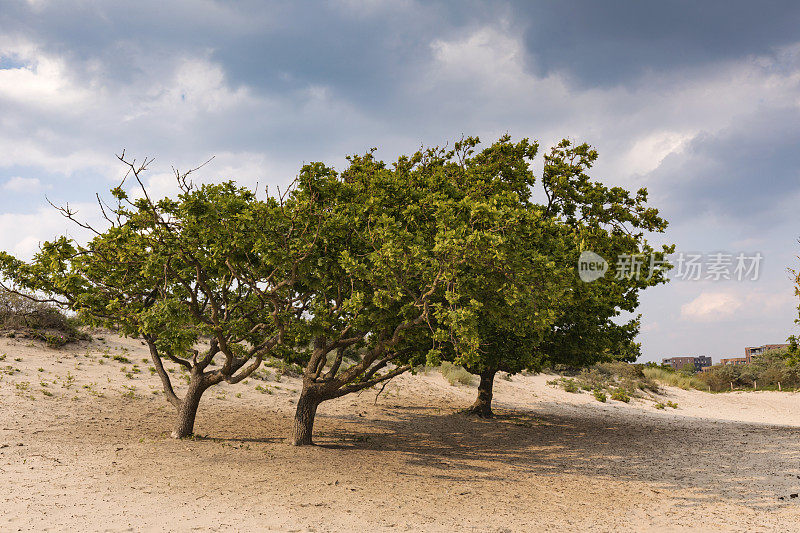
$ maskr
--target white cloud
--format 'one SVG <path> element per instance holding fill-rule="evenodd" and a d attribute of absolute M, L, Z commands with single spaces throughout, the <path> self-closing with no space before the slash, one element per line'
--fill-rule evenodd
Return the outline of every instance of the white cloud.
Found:
<path fill-rule="evenodd" d="M 11 178 L 4 183 L 3 182 L 2 188 L 9 191 L 26 193 L 37 192 L 43 188 L 39 178 L 26 178 L 17 176 Z"/>
<path fill-rule="evenodd" d="M 643 174 L 655 170 L 668 155 L 679 152 L 685 144 L 693 138 L 698 132 L 688 132 L 684 133 L 672 131 L 656 131 L 648 135 L 633 140 L 633 145 L 628 152 L 622 158 L 622 165 L 630 174 Z"/>
<path fill-rule="evenodd" d="M 732 294 L 723 292 L 703 292 L 696 298 L 681 307 L 681 318 L 687 320 L 694 320 L 706 322 L 714 322 L 726 320 L 734 316 L 743 304 L 737 297 Z"/>
<path fill-rule="evenodd" d="M 216 113 L 230 110 L 245 104 L 258 104 L 246 87 L 233 88 L 229 86 L 224 72 L 221 66 L 201 57 L 185 57 L 177 61 L 169 78 L 165 80 L 149 79 L 146 87 L 132 87 L 132 91 L 120 95 L 128 102 L 130 111 L 121 115 L 126 122 L 144 117 L 163 119 L 185 123 L 205 113 Z"/>
<path fill-rule="evenodd" d="M 9 57 L 24 63 L 22 67 L 0 69 L 0 101 L 4 100 L 13 105 L 27 105 L 50 110 L 55 109 L 67 112 L 74 112 L 89 103 L 90 91 L 78 86 L 68 78 L 66 64 L 62 59 L 41 53 L 33 44 L 16 42 L 0 44 L 0 57 Z"/>
<path fill-rule="evenodd" d="M 40 208 L 31 213 L 0 213 L 0 249 L 8 252 L 22 259 L 30 259 L 39 249 L 40 243 L 53 239 L 61 235 L 67 235 L 82 241 L 86 240 L 90 237 L 89 232 L 65 220 L 63 216 L 53 208 L 49 206 Z M 76 210 L 80 220 L 95 224 L 100 224 L 100 214 L 97 204 L 86 204 L 70 205 L 71 209 Z"/>
<path fill-rule="evenodd" d="M 454 79 L 468 79 L 477 84 L 471 87 L 481 86 L 486 89 L 501 86 L 512 90 L 522 84 L 534 80 L 524 72 L 525 51 L 520 38 L 508 33 L 508 29 L 486 26 L 463 38 L 449 41 L 438 39 L 431 42 L 431 47 L 438 72 L 438 77 Z"/>

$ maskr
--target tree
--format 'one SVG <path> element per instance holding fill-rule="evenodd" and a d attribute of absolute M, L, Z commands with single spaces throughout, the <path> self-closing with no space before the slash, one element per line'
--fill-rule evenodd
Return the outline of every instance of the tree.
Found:
<path fill-rule="evenodd" d="M 796 335 L 790 335 L 787 340 L 789 344 L 786 355 L 787 363 L 795 367 L 800 361 L 800 338 Z M 787 268 L 787 270 L 794 280 L 794 292 L 796 296 L 800 297 L 800 269 Z M 800 318 L 796 318 L 795 323 L 800 325 Z M 800 310 L 800 305 L 797 309 Z"/>
<path fill-rule="evenodd" d="M 305 337 L 297 343 L 309 347 L 299 356 L 304 364 L 303 387 L 297 406 L 292 438 L 295 445 L 313 444 L 313 424 L 318 406 L 323 402 L 385 382 L 420 363 L 438 358 L 441 344 L 453 344 L 466 354 L 476 348 L 475 307 L 480 304 L 460 293 L 460 279 L 469 264 L 487 264 L 496 253 L 496 245 L 504 232 L 514 232 L 508 208 L 516 194 L 509 187 L 487 192 L 469 170 L 468 153 L 475 140 L 457 143 L 454 150 L 428 149 L 398 159 L 391 168 L 370 153 L 349 158 L 349 167 L 340 174 L 320 164 L 307 165 L 300 174 L 297 198 L 314 193 L 325 213 L 316 268 L 305 280 L 312 295 L 304 325 Z"/>
<path fill-rule="evenodd" d="M 561 364 L 583 366 L 614 359 L 635 360 L 640 346 L 634 342 L 639 326 L 638 316 L 619 324 L 621 311 L 634 312 L 642 289 L 665 281 L 666 255 L 674 249 L 666 246 L 657 252 L 646 242 L 644 232 L 663 232 L 667 225 L 655 209 L 647 206 L 647 192 L 642 188 L 634 195 L 619 187 L 609 187 L 591 180 L 587 173 L 598 156 L 587 144 L 576 145 L 563 140 L 545 156 L 541 187 L 546 203 L 535 203 L 533 194 L 535 179 L 529 164 L 536 154 L 536 145 L 523 141 L 515 145 L 506 136 L 477 158 L 474 164 L 485 167 L 484 173 L 499 179 L 513 171 L 529 189 L 519 195 L 517 211 L 523 230 L 512 234 L 502 243 L 503 255 L 509 262 L 467 277 L 481 279 L 467 291 L 481 303 L 479 317 L 482 348 L 469 354 L 455 353 L 455 361 L 481 377 L 476 401 L 468 411 L 486 417 L 491 416 L 492 384 L 497 371 L 539 370 L 546 365 Z M 640 275 L 606 276 L 591 283 L 580 280 L 576 269 L 580 255 L 586 249 L 609 259 L 627 257 L 636 263 Z M 504 271 L 514 271 L 513 291 L 508 291 L 509 281 Z"/>
<path fill-rule="evenodd" d="M 99 230 L 78 221 L 68 206 L 60 209 L 64 215 L 96 234 L 85 246 L 64 237 L 44 243 L 32 262 L 26 263 L 6 253 L 0 253 L 0 273 L 11 281 L 15 290 L 33 291 L 42 299 L 75 310 L 91 324 L 113 328 L 126 335 L 139 335 L 145 340 L 168 402 L 175 407 L 177 414 L 172 436 L 178 439 L 192 434 L 199 402 L 205 390 L 221 382 L 236 383 L 249 376 L 268 355 L 283 356 L 287 330 L 303 307 L 303 296 L 296 289 L 319 235 L 313 195 L 305 197 L 305 205 L 291 204 L 279 196 L 259 202 L 253 192 L 230 183 L 193 188 L 186 175 L 175 172 L 181 192 L 177 199 L 152 200 L 140 179 L 148 163 L 128 162 L 123 155 L 119 157 L 141 188 L 141 198 L 131 199 L 121 186 L 112 190 L 117 205 L 113 207 L 99 203 L 109 227 Z M 184 396 L 178 397 L 162 360 L 166 359 L 185 368 L 190 376 Z M 223 359 L 220 365 L 213 364 L 218 354 Z M 201 340 L 206 346 L 202 351 L 197 348 Z"/>

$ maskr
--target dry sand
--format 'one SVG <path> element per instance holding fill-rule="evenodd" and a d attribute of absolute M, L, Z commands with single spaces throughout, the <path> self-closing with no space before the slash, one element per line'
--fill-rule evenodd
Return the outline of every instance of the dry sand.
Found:
<path fill-rule="evenodd" d="M 800 395 L 792 393 L 753 393 L 713 394 L 666 388 L 660 400 L 677 402 L 679 409 L 656 410 L 651 400 L 600 403 L 587 394 L 570 394 L 547 385 L 548 376 L 521 376 L 496 381 L 496 420 L 480 420 L 457 413 L 475 397 L 473 387 L 451 387 L 437 373 L 397 378 L 376 401 L 375 390 L 322 404 L 315 427 L 317 447 L 295 448 L 285 444 L 299 387 L 296 379 L 224 386 L 205 393 L 195 429 L 202 438 L 177 442 L 168 437 L 174 413 L 159 392 L 159 380 L 148 372 L 147 353 L 139 341 L 106 336 L 104 340 L 57 352 L 24 340 L 0 339 L 0 371 L 0 531 L 179 531 L 202 530 L 243 531 L 465 531 L 616 530 L 800 531 L 800 492 Z M 137 363 L 143 372 L 125 377 L 132 366 L 107 357 L 119 353 Z M 273 394 L 261 393 L 255 386 L 268 386 Z"/>

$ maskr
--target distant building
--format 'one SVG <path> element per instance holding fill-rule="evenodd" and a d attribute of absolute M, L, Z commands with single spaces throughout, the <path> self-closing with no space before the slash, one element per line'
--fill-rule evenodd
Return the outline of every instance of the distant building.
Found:
<path fill-rule="evenodd" d="M 742 365 L 748 362 L 746 357 L 735 357 L 731 358 L 724 358 L 720 360 L 720 364 L 725 365 Z"/>
<path fill-rule="evenodd" d="M 745 347 L 745 358 L 747 363 L 751 362 L 752 358 L 764 353 L 765 352 L 771 350 L 775 350 L 786 349 L 790 346 L 787 344 L 768 344 L 757 347 Z"/>
<path fill-rule="evenodd" d="M 683 357 L 663 358 L 662 363 L 670 366 L 676 371 L 684 368 L 685 366 L 690 365 L 694 366 L 694 371 L 702 371 L 703 368 L 712 366 L 712 361 L 710 357 L 704 356 L 687 356 Z"/>

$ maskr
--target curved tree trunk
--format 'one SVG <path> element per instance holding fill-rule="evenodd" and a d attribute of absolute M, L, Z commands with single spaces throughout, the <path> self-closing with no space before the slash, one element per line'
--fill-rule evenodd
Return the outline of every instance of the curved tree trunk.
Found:
<path fill-rule="evenodd" d="M 476 400 L 472 406 L 465 411 L 468 413 L 474 414 L 482 418 L 492 418 L 493 414 L 491 406 L 493 393 L 493 382 L 497 369 L 484 370 L 480 375 L 480 383 L 478 387 L 478 395 Z"/>
<path fill-rule="evenodd" d="M 177 439 L 189 437 L 193 434 L 193 428 L 198 408 L 202 395 L 206 388 L 201 377 L 192 375 L 190 383 L 187 392 L 178 409 L 178 415 L 171 437 Z"/>
<path fill-rule="evenodd" d="M 297 404 L 296 412 L 293 424 L 291 443 L 296 446 L 313 445 L 313 426 L 317 408 L 322 399 L 316 394 L 307 390 L 303 390 Z"/>

